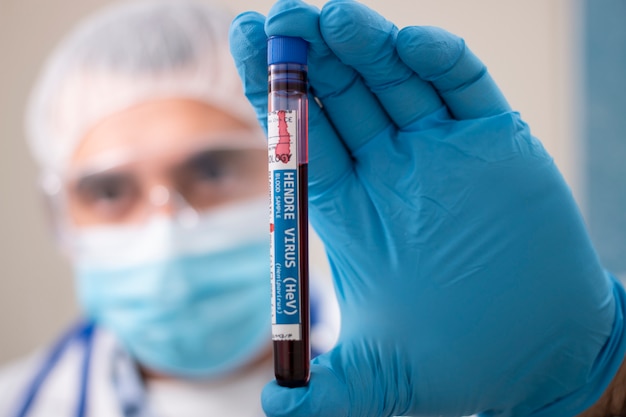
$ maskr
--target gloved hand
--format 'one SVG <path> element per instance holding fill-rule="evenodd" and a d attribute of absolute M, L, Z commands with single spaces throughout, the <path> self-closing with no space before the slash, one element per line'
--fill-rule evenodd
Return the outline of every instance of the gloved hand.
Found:
<path fill-rule="evenodd" d="M 605 389 L 621 363 L 626 347 L 623 288 L 602 270 L 570 192 L 553 161 L 517 113 L 513 112 L 482 64 L 459 38 L 435 27 L 398 28 L 365 6 L 349 0 L 331 1 L 320 11 L 297 0 L 282 0 L 273 7 L 267 18 L 253 12 L 240 15 L 231 26 L 231 48 L 247 94 L 264 125 L 267 109 L 266 37 L 273 35 L 300 36 L 309 42 L 310 87 L 310 220 L 327 248 L 342 315 L 341 336 L 334 350 L 314 360 L 310 385 L 289 390 L 270 382 L 262 394 L 263 408 L 269 416 L 324 416 L 459 415 L 572 417 L 592 405 Z"/>

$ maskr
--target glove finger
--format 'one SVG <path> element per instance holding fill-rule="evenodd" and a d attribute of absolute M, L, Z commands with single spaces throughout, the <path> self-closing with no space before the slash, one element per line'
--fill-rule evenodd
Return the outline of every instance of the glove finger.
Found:
<path fill-rule="evenodd" d="M 263 15 L 255 12 L 244 12 L 236 17 L 231 24 L 229 32 L 229 40 L 231 55 L 233 56 L 238 73 L 242 81 L 245 94 L 255 110 L 259 123 L 267 132 L 268 91 L 267 68 L 267 39 L 263 27 L 265 19 Z"/>
<path fill-rule="evenodd" d="M 230 47 L 240 76 L 243 82 L 246 95 L 254 107 L 260 124 L 267 129 L 267 39 L 264 29 L 265 18 L 258 13 L 248 12 L 240 15 L 234 20 L 230 30 Z M 339 182 L 353 179 L 352 162 L 343 144 L 338 137 L 333 128 L 322 111 L 314 102 L 309 107 L 309 185 L 309 196 L 313 202 L 329 190 L 340 190 L 335 185 Z"/>
<path fill-rule="evenodd" d="M 336 186 L 343 181 L 355 181 L 352 160 L 343 143 L 339 138 L 320 107 L 313 103 L 309 107 L 309 191 L 309 200 L 312 204 L 323 199 L 335 199 L 342 188 Z"/>
<path fill-rule="evenodd" d="M 344 382 L 339 379 L 328 367 L 312 364 L 311 369 L 311 378 L 308 386 L 296 388 L 288 388 L 280 387 L 274 380 L 264 387 L 261 397 L 263 409 L 267 417 L 306 417 L 313 416 L 346 417 L 350 415 L 349 407 L 350 403 L 347 389 Z"/>
<path fill-rule="evenodd" d="M 443 104 L 434 88 L 427 82 L 419 78 L 399 57 L 395 46 L 398 30 L 395 25 L 364 5 L 353 1 L 338 0 L 327 3 L 322 10 L 320 18 L 320 29 L 323 37 L 331 49 L 343 63 L 355 69 L 361 76 L 369 88 L 378 98 L 383 107 L 398 127 L 402 128 L 441 108 Z"/>
<path fill-rule="evenodd" d="M 327 46 L 319 31 L 319 9 L 298 0 L 284 0 L 275 4 L 269 12 L 265 27 L 267 36 L 280 35 L 300 37 L 309 42 L 308 63 L 310 89 L 323 106 L 325 113 L 348 150 L 352 152 L 360 147 L 386 128 L 391 122 L 375 96 L 355 71 L 341 62 Z"/>
<path fill-rule="evenodd" d="M 488 72 L 486 66 L 471 52 L 462 39 L 440 28 L 411 26 L 404 28 L 399 32 L 397 39 L 397 50 L 401 59 L 423 79 L 431 82 L 435 87 L 449 109 L 451 114 L 458 120 L 481 118 L 501 114 L 511 110 L 510 106 L 500 90 Z"/>

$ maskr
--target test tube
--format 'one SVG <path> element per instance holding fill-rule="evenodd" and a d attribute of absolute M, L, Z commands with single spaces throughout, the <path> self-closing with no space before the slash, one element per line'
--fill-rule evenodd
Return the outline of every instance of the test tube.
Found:
<path fill-rule="evenodd" d="M 276 36 L 268 38 L 268 148 L 270 201 L 270 252 L 272 296 L 271 301 L 275 380 L 280 386 L 295 387 L 307 385 L 310 374 L 310 339 L 308 240 L 308 122 L 307 75 L 307 43 L 302 38 Z"/>

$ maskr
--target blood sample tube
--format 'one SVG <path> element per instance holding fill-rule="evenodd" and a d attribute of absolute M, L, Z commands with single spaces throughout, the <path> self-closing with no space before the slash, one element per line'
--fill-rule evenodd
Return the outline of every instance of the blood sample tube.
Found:
<path fill-rule="evenodd" d="M 300 38 L 277 36 L 268 39 L 268 155 L 269 164 L 271 260 L 272 310 L 272 333 L 275 375 L 278 384 L 282 386 L 295 387 L 307 385 L 310 373 L 310 352 L 308 235 L 308 120 L 307 79 L 307 43 Z"/>

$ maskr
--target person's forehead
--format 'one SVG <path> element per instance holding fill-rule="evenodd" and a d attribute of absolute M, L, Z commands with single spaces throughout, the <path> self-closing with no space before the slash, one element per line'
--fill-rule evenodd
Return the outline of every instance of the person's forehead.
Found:
<path fill-rule="evenodd" d="M 105 118 L 88 131 L 70 160 L 70 169 L 110 155 L 146 155 L 174 155 L 191 149 L 203 147 L 264 147 L 263 137 L 259 126 L 251 126 L 218 109 L 201 102 L 187 99 L 170 98 L 149 101 L 118 112 Z"/>

